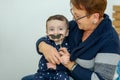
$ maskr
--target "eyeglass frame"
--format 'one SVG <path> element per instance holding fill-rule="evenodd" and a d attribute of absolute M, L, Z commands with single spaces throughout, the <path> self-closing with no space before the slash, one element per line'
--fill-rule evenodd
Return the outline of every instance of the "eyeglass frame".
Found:
<path fill-rule="evenodd" d="M 90 14 L 86 14 L 85 16 L 80 17 L 80 16 L 76 19 L 72 10 L 72 9 L 71 7 L 70 11 L 73 16 L 75 20 L 76 21 L 77 21 L 83 18 L 90 16 Z"/>

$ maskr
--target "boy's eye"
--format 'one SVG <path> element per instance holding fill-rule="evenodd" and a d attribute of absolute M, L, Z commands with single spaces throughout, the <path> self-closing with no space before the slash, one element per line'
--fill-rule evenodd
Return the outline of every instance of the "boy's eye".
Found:
<path fill-rule="evenodd" d="M 59 30 L 63 30 L 63 28 L 59 28 Z"/>
<path fill-rule="evenodd" d="M 51 31 L 55 30 L 51 28 L 52 29 L 48 29 Z"/>

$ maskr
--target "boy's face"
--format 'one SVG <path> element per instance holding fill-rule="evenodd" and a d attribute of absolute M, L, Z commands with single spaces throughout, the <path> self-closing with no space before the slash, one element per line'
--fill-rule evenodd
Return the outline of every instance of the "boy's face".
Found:
<path fill-rule="evenodd" d="M 65 21 L 55 20 L 51 20 L 47 22 L 46 32 L 50 39 L 56 42 L 59 41 L 63 40 L 65 36 L 69 35 L 68 34 L 68 30 L 67 25 Z"/>

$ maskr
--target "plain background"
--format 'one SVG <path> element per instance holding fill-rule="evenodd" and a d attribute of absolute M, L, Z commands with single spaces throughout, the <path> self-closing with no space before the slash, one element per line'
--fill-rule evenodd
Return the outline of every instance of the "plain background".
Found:
<path fill-rule="evenodd" d="M 40 57 L 41 56 L 37 54 L 36 50 L 36 46 L 35 44 L 37 40 L 41 37 L 45 35 L 45 24 L 46 20 L 50 15 L 57 14 L 61 14 L 65 15 L 70 21 L 72 18 L 72 17 L 69 10 L 70 9 L 69 5 L 69 0 L 0 0 L 0 80 L 21 80 L 22 77 L 26 75 L 31 74 L 36 72 L 38 67 L 38 62 Z M 108 4 L 106 12 L 110 17 L 113 21 L 112 17 L 113 9 L 112 11 L 112 6 L 115 5 L 120 5 L 120 0 L 108 0 Z"/>

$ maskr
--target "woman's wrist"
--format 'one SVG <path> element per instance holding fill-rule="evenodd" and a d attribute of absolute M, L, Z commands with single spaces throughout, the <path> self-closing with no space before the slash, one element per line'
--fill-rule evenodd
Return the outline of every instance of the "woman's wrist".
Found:
<path fill-rule="evenodd" d="M 72 67 L 70 71 L 73 71 L 77 64 L 78 63 L 74 63 L 74 65 Z"/>
<path fill-rule="evenodd" d="M 75 68 L 76 63 L 73 61 L 68 63 L 69 64 L 67 68 L 71 71 Z"/>

